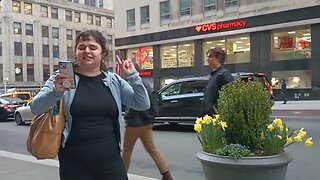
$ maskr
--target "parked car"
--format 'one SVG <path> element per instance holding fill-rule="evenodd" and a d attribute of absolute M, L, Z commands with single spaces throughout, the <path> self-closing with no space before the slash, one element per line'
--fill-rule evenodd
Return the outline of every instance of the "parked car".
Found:
<path fill-rule="evenodd" d="M 8 92 L 4 94 L 1 94 L 0 97 L 16 97 L 21 99 L 24 100 L 25 103 L 29 103 L 27 102 L 31 101 L 32 97 L 30 92 L 24 91 L 15 91 L 13 92 Z"/>
<path fill-rule="evenodd" d="M 1 97 L 0 100 L 0 121 L 7 120 L 7 118 L 11 118 L 14 117 L 14 113 L 16 109 L 24 104 L 24 101 L 22 99 L 14 97 Z"/>
<path fill-rule="evenodd" d="M 26 104 L 25 105 L 18 108 L 16 110 L 14 113 L 14 118 L 17 125 L 24 125 L 26 123 L 30 123 L 35 116 L 31 112 L 30 106 L 30 102 Z"/>
<path fill-rule="evenodd" d="M 162 123 L 167 122 L 171 124 L 184 123 L 194 123 L 197 117 L 201 116 L 201 105 L 206 87 L 209 79 L 209 75 L 204 77 L 200 77 L 186 78 L 177 80 L 162 88 L 157 92 L 158 96 L 159 114 L 155 117 L 154 122 L 157 123 Z M 245 81 L 253 80 L 255 76 L 264 85 L 265 89 L 269 92 L 271 104 L 274 96 L 271 84 L 267 78 L 264 73 L 239 73 L 233 73 L 232 76 L 240 78 Z"/>

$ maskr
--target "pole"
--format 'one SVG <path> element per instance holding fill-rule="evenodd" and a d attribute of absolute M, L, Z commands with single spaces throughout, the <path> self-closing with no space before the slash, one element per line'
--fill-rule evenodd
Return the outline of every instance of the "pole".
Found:
<path fill-rule="evenodd" d="M 6 91 L 7 87 L 8 78 L 4 78 L 4 93 L 6 93 L 7 89 Z"/>

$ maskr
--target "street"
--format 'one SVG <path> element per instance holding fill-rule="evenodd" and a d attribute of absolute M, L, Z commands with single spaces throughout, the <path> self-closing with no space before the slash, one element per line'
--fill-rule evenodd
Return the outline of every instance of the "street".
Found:
<path fill-rule="evenodd" d="M 204 179 L 200 163 L 195 157 L 195 155 L 201 148 L 196 135 L 193 131 L 193 126 L 189 125 L 180 125 L 176 126 L 164 125 L 155 125 L 153 133 L 155 142 L 157 146 L 166 159 L 174 177 L 178 180 L 187 180 Z M 320 120 L 315 116 L 313 117 L 303 117 L 283 118 L 288 125 L 293 129 L 299 129 L 303 126 L 308 133 L 308 136 L 313 136 L 314 146 L 311 148 L 307 148 L 302 144 L 294 144 L 288 147 L 287 150 L 293 157 L 293 161 L 289 165 L 286 180 L 299 180 L 301 179 L 316 180 L 319 169 L 320 145 L 319 146 L 320 136 Z M 12 121 L 0 122 L 0 150 L 23 154 L 28 154 L 25 144 L 29 128 L 29 125 L 22 126 L 18 126 Z M 144 176 L 155 178 L 160 178 L 160 175 L 153 161 L 145 151 L 139 141 L 136 145 L 133 155 L 129 173 Z"/>

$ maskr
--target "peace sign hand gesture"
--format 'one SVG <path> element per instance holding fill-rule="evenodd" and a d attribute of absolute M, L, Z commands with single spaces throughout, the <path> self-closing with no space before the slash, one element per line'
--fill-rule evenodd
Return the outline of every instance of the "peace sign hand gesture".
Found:
<path fill-rule="evenodd" d="M 134 66 L 131 60 L 129 59 L 125 60 L 121 60 L 118 55 L 116 55 L 117 63 L 118 63 L 120 68 L 124 75 L 125 76 L 129 75 L 130 73 L 135 72 L 137 71 Z"/>

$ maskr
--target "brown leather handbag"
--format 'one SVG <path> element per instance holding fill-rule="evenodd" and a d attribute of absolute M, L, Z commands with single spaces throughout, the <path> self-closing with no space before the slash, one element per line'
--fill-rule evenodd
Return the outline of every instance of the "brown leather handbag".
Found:
<path fill-rule="evenodd" d="M 65 122 L 65 118 L 63 108 L 63 99 L 60 99 L 59 106 L 58 108 L 56 104 L 56 107 L 50 108 L 49 112 L 39 115 L 35 116 L 31 123 L 28 137 L 27 142 L 27 149 L 29 153 L 30 153 L 39 160 L 42 159 L 54 159 L 57 155 L 59 151 L 61 144 L 61 140 Z"/>

